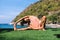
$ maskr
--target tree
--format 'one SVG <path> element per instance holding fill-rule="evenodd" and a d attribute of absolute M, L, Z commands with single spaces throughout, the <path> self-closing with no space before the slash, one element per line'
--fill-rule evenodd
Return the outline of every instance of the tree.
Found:
<path fill-rule="evenodd" d="M 47 18 L 51 21 L 52 21 L 53 25 L 55 23 L 57 23 L 57 15 L 55 14 L 52 15 Z"/>

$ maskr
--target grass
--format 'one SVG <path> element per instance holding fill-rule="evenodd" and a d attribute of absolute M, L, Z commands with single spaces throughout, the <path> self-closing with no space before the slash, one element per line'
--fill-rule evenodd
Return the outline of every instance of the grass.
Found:
<path fill-rule="evenodd" d="M 42 30 L 25 30 L 25 31 L 13 31 L 12 29 L 11 31 L 5 30 L 0 32 L 0 40 L 60 40 L 60 35 L 59 34 L 60 34 L 60 29 L 48 29 L 46 31 L 42 31 Z M 58 35 L 58 36 L 57 36 Z M 59 37 L 58 36 L 59 36 Z"/>

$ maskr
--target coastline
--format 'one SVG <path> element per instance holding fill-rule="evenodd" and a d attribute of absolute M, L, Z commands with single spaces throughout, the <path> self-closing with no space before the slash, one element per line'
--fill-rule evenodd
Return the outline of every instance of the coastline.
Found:
<path fill-rule="evenodd" d="M 11 24 L 12 25 L 8 24 L 3 24 L 1 25 L 0 23 L 0 29 L 8 29 L 6 30 L 11 29 L 13 29 L 13 25 Z M 60 28 L 60 25 L 58 24 L 46 24 L 46 27 L 44 28 Z M 20 28 L 23 28 L 23 25 L 22 27 L 18 25 Z"/>

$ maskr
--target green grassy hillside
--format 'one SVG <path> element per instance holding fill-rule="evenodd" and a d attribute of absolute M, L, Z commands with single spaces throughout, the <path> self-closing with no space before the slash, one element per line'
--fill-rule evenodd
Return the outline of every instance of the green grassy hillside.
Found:
<path fill-rule="evenodd" d="M 14 22 L 18 20 L 20 18 L 27 15 L 34 15 L 38 17 L 41 15 L 43 15 L 47 16 L 47 21 L 48 23 L 52 23 L 57 22 L 55 23 L 60 23 L 60 0 L 41 0 L 39 1 L 35 2 L 37 3 L 32 4 L 29 6 L 23 11 L 18 15 L 16 17 L 13 21 Z"/>
<path fill-rule="evenodd" d="M 0 33 L 0 40 L 60 40 L 60 34 L 59 36 L 60 32 L 60 29 L 47 29 L 46 31 L 38 30 L 31 30 L 19 31 L 13 31 L 7 32 L 7 30 L 5 30 L 1 32 Z"/>

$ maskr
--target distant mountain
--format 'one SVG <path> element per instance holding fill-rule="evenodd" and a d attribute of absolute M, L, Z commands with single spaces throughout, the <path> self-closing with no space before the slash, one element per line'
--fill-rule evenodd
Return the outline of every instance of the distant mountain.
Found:
<path fill-rule="evenodd" d="M 37 3 L 32 4 L 29 6 L 23 11 L 18 15 L 16 17 L 12 22 L 14 22 L 21 18 L 22 17 L 28 15 L 34 15 L 38 17 L 42 15 L 45 15 L 47 18 L 47 23 L 60 23 L 60 0 L 41 0 L 39 1 L 35 2 Z"/>

